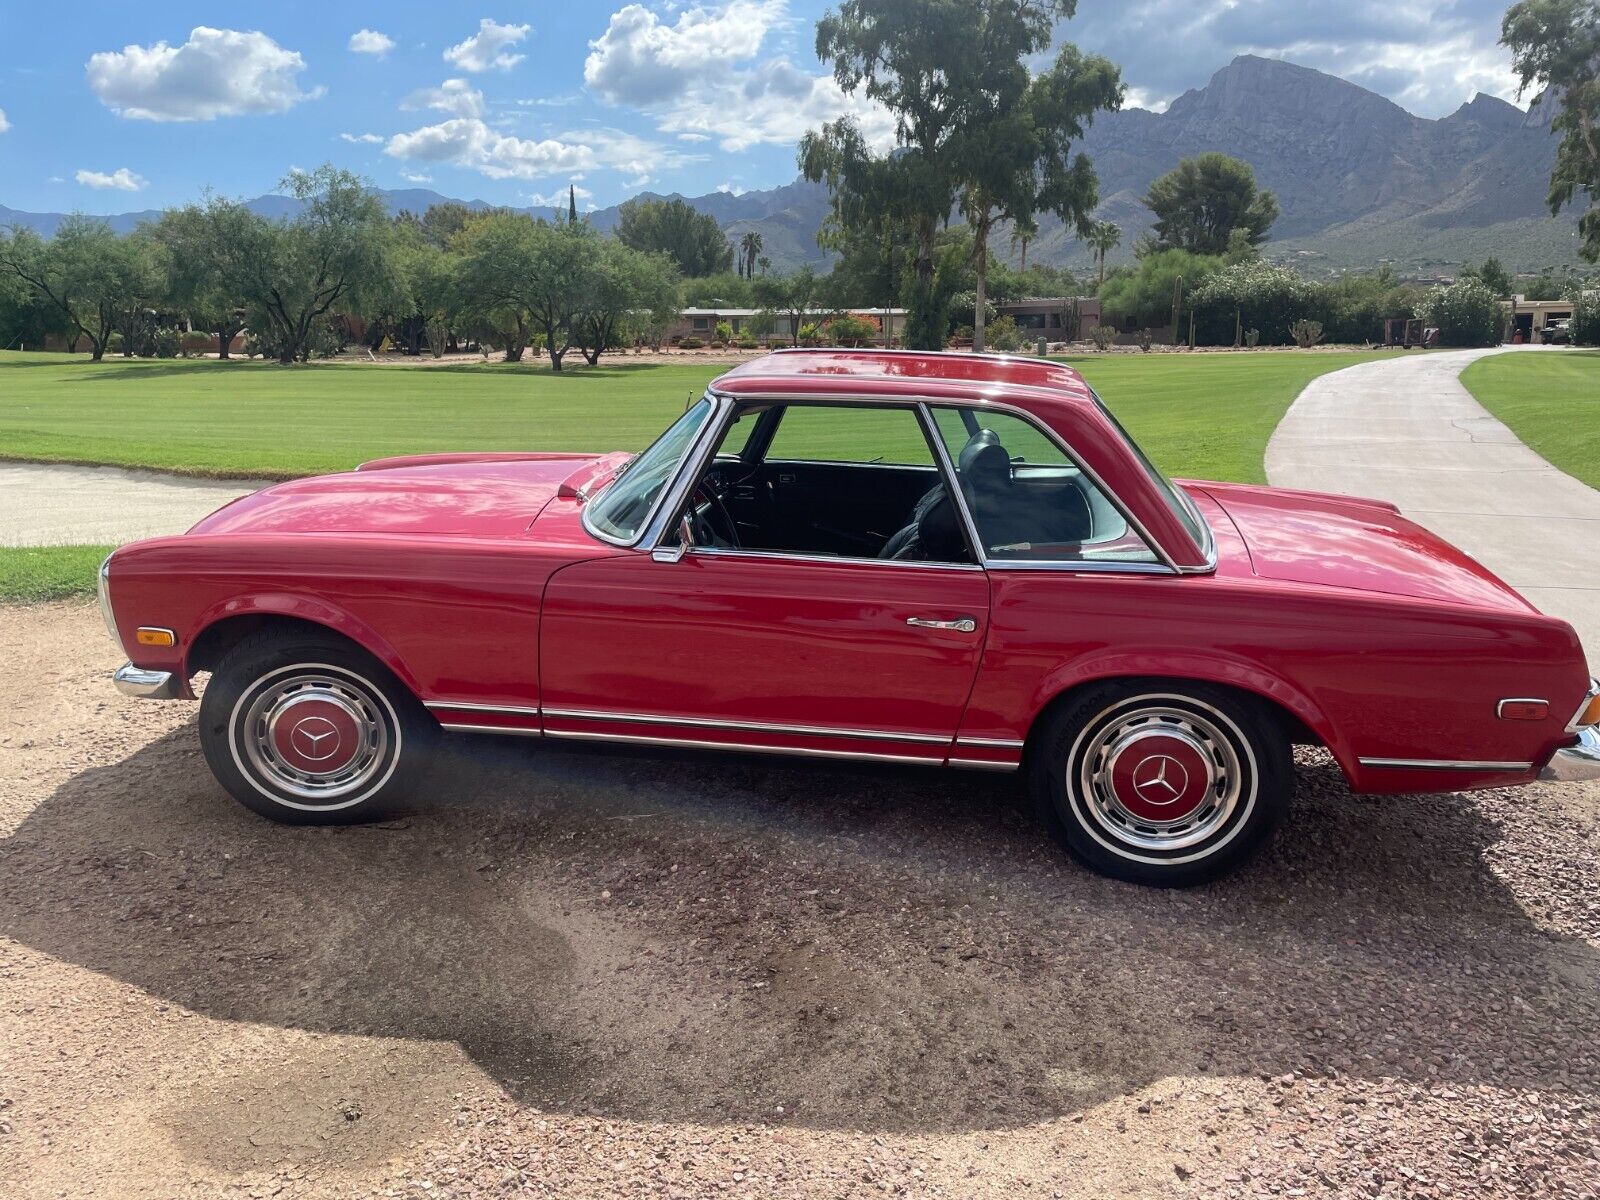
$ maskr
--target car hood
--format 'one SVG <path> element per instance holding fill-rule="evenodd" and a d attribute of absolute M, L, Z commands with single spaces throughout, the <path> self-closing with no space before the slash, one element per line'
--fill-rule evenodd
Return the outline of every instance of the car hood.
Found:
<path fill-rule="evenodd" d="M 1259 577 L 1523 612 L 1538 611 L 1504 582 L 1471 557 L 1400 514 L 1397 508 L 1387 502 L 1326 494 L 1204 482 L 1191 485 L 1203 491 L 1222 507 L 1246 544 L 1252 571 Z"/>
<path fill-rule="evenodd" d="M 210 515 L 190 530 L 192 534 L 360 533 L 495 539 L 518 538 L 564 485 L 606 460 L 590 455 L 440 455 L 369 463 L 353 472 L 302 479 L 273 486 L 240 499 Z"/>

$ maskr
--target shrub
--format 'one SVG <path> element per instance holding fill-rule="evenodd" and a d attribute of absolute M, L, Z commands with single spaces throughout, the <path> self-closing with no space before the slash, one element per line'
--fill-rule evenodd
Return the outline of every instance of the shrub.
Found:
<path fill-rule="evenodd" d="M 182 348 L 182 338 L 176 330 L 169 328 L 164 328 L 155 331 L 151 338 L 151 350 L 154 357 L 158 359 L 174 359 L 178 356 Z"/>
<path fill-rule="evenodd" d="M 184 355 L 202 355 L 214 351 L 216 347 L 216 338 L 210 334 L 197 330 L 184 333 L 181 338 L 181 350 Z"/>
<path fill-rule="evenodd" d="M 758 349 L 760 344 L 754 337 L 740 337 L 735 343 L 736 347 L 741 350 L 751 350 Z"/>
<path fill-rule="evenodd" d="M 1585 291 L 1577 287 L 1570 294 L 1573 306 L 1570 328 L 1572 345 L 1600 345 L 1600 290 Z"/>
<path fill-rule="evenodd" d="M 823 326 L 822 335 L 830 343 L 842 346 L 857 347 L 872 342 L 877 332 L 876 324 L 852 314 L 846 314 L 831 319 Z"/>
<path fill-rule="evenodd" d="M 1469 347 L 1493 346 L 1501 339 L 1504 318 L 1498 301 L 1492 290 L 1477 278 L 1463 278 L 1448 286 L 1434 288 L 1427 295 L 1417 312 L 1427 325 L 1438 328 L 1440 344 L 1444 346 Z"/>
<path fill-rule="evenodd" d="M 1248 348 L 1254 349 L 1258 347 L 1260 338 L 1260 334 L 1258 329 L 1252 328 L 1243 331 L 1243 344 Z"/>
<path fill-rule="evenodd" d="M 1205 280 L 1191 293 L 1191 304 L 1196 318 L 1198 342 L 1214 345 L 1233 344 L 1244 326 L 1268 331 L 1269 344 L 1289 344 L 1292 324 L 1306 317 L 1316 304 L 1316 291 L 1290 269 L 1261 261 L 1247 261 L 1228 266 Z"/>
<path fill-rule="evenodd" d="M 802 325 L 799 330 L 799 343 L 803 346 L 813 347 L 819 345 L 821 340 L 821 334 L 817 323 L 808 323 Z"/>
<path fill-rule="evenodd" d="M 1321 341 L 1323 334 L 1323 327 L 1322 322 L 1303 318 L 1294 322 L 1290 327 L 1290 334 L 1294 338 L 1296 345 L 1303 349 L 1311 348 Z"/>
<path fill-rule="evenodd" d="M 1138 333 L 1138 345 L 1141 351 L 1147 353 L 1151 351 L 1153 344 L 1153 333 L 1147 326 Z"/>
<path fill-rule="evenodd" d="M 701 338 L 693 336 L 683 337 L 678 343 L 679 348 L 687 350 L 697 350 L 703 347 L 705 344 Z"/>
<path fill-rule="evenodd" d="M 1022 349 L 1025 343 L 1024 335 L 1012 317 L 1008 315 L 996 318 L 986 331 L 986 343 L 990 348 L 1006 352 L 1014 352 Z"/>
<path fill-rule="evenodd" d="M 791 346 L 790 340 L 785 337 L 778 336 L 766 338 L 766 346 L 771 349 L 776 349 L 787 348 Z"/>
<path fill-rule="evenodd" d="M 714 332 L 714 341 L 717 342 L 727 343 L 733 339 L 733 330 L 731 324 L 725 320 L 716 324 Z"/>
<path fill-rule="evenodd" d="M 1108 350 L 1115 341 L 1116 333 L 1114 327 L 1101 324 L 1095 326 L 1088 331 L 1089 340 L 1101 351 Z"/>

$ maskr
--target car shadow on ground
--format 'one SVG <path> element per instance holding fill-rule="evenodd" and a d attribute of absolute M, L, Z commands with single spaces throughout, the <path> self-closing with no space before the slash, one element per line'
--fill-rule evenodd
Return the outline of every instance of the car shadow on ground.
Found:
<path fill-rule="evenodd" d="M 478 739 L 453 741 L 424 808 L 377 826 L 325 829 L 277 827 L 238 807 L 211 781 L 188 728 L 65 783 L 0 844 L 0 934 L 212 1017 L 297 1029 L 452 1042 L 517 1099 L 547 1109 L 643 1120 L 774 1121 L 851 1130 L 950 1130 L 1013 1127 L 1073 1112 L 1171 1075 L 1275 1075 L 1293 1070 L 1434 1083 L 1597 1090 L 1593 1031 L 1600 1020 L 1595 949 L 1537 926 L 1485 862 L 1501 831 L 1469 797 L 1353 798 L 1325 759 L 1304 766 L 1295 816 L 1266 856 L 1226 882 L 1180 893 L 1143 889 L 1088 875 L 1048 844 L 1008 779 L 982 775 L 599 751 Z"/>

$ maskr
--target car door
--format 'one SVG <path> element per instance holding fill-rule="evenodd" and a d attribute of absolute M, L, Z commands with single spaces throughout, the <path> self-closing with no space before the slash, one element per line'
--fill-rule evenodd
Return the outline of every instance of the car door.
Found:
<path fill-rule="evenodd" d="M 696 546 L 679 555 L 647 550 L 578 563 L 557 572 L 546 588 L 541 620 L 540 663 L 543 729 L 549 735 L 753 749 L 830 756 L 940 762 L 946 758 L 975 677 L 989 618 L 987 575 L 976 563 L 909 561 L 793 551 L 769 538 L 760 549 Z M 901 409 L 911 435 L 923 436 L 915 410 Z M 848 449 L 829 445 L 835 463 L 848 463 Z M 882 455 L 861 449 L 863 467 Z M 872 436 L 882 435 L 882 417 L 877 417 Z"/>

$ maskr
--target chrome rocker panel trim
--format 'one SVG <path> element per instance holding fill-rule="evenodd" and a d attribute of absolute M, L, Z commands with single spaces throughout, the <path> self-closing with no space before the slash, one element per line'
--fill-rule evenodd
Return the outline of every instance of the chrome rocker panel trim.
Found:
<path fill-rule="evenodd" d="M 1539 780 L 1561 782 L 1580 782 L 1600 779 L 1600 726 L 1589 726 L 1578 731 L 1578 744 L 1558 750 L 1540 772 Z"/>
<path fill-rule="evenodd" d="M 173 672 L 148 670 L 136 667 L 131 663 L 126 663 L 114 672 L 113 681 L 118 691 L 125 695 L 136 698 L 158 700 L 180 700 L 179 689 L 181 685 Z"/>
<path fill-rule="evenodd" d="M 1408 769 L 1454 771 L 1492 771 L 1525 772 L 1532 769 L 1533 762 L 1519 762 L 1471 760 L 1438 760 L 1383 758 L 1359 758 L 1359 763 L 1365 767 L 1385 769 Z"/>
<path fill-rule="evenodd" d="M 547 718 L 617 723 L 642 724 L 722 729 L 741 732 L 772 733 L 895 742 L 922 743 L 946 746 L 951 742 L 948 737 L 931 734 L 775 723 L 620 712 L 603 710 L 545 709 L 542 714 Z"/>

